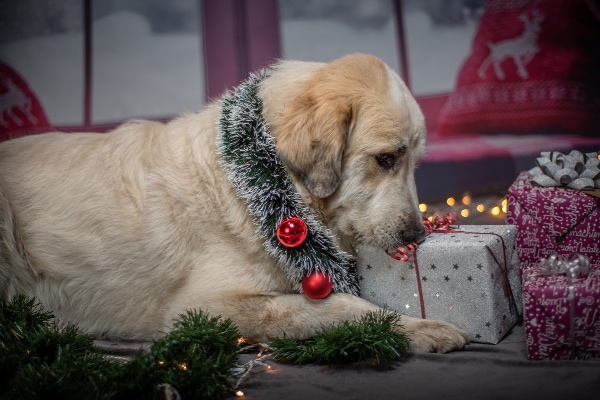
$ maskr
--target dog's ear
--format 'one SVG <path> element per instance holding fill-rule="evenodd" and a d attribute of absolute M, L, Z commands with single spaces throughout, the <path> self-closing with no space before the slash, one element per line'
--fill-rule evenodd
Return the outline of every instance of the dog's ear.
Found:
<path fill-rule="evenodd" d="M 332 93 L 324 93 L 318 90 L 308 90 L 290 103 L 284 113 L 284 122 L 277 137 L 276 146 L 279 157 L 290 170 L 300 176 L 308 190 L 315 196 L 319 198 L 325 198 L 331 195 L 336 189 L 341 179 L 342 161 L 342 156 L 352 116 L 352 108 L 348 99 L 341 98 Z"/>

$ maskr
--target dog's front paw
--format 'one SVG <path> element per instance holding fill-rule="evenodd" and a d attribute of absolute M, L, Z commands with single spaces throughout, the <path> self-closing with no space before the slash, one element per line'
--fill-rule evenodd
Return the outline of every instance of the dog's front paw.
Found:
<path fill-rule="evenodd" d="M 402 316 L 403 332 L 411 339 L 411 350 L 417 352 L 429 352 L 446 353 L 451 351 L 463 349 L 466 345 L 470 343 L 469 335 L 464 331 L 452 324 L 440 321 L 432 320 L 424 320 Z"/>

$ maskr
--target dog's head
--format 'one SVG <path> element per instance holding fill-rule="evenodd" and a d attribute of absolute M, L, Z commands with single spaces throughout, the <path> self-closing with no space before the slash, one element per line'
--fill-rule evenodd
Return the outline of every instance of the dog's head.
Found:
<path fill-rule="evenodd" d="M 309 204 L 316 209 L 344 246 L 366 243 L 389 250 L 419 239 L 424 233 L 417 201 L 414 171 L 419 159 L 424 155 L 426 130 L 423 116 L 416 102 L 398 75 L 376 57 L 356 54 L 326 64 L 302 63 L 281 64 L 269 86 L 277 87 L 277 79 L 281 80 L 279 105 L 269 105 L 270 100 L 265 99 L 267 119 L 275 137 L 278 154 L 291 173 L 302 194 L 309 197 Z M 294 81 L 284 80 L 281 75 L 297 73 Z M 291 93 L 287 99 L 284 93 Z"/>

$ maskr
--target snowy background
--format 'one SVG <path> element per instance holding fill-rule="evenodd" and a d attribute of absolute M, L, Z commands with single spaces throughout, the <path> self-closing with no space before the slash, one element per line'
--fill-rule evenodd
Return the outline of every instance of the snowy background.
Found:
<path fill-rule="evenodd" d="M 178 0 L 166 2 L 157 0 L 105 0 L 94 2 L 93 18 L 92 123 L 116 122 L 131 117 L 166 117 L 201 108 L 204 97 L 204 77 L 199 5 L 197 0 Z M 76 0 L 48 1 L 43 3 L 33 0 L 0 0 L 0 59 L 13 67 L 27 80 L 42 102 L 52 124 L 59 126 L 82 124 L 84 83 L 83 70 L 82 2 Z M 354 52 L 366 52 L 377 56 L 399 71 L 396 21 L 390 0 L 279 0 L 283 57 L 313 61 L 326 61 Z M 449 92 L 453 88 L 456 74 L 470 47 L 482 1 L 472 0 L 413 0 L 404 2 L 410 81 L 411 87 L 416 96 Z"/>

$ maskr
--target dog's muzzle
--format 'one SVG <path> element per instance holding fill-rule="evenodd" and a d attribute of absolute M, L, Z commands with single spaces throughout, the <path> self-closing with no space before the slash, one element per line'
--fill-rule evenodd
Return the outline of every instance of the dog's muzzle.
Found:
<path fill-rule="evenodd" d="M 414 243 L 420 243 L 425 240 L 426 234 L 423 224 L 419 220 L 419 224 L 413 224 L 414 226 L 409 229 L 401 230 L 399 236 L 401 240 L 403 245 Z"/>

